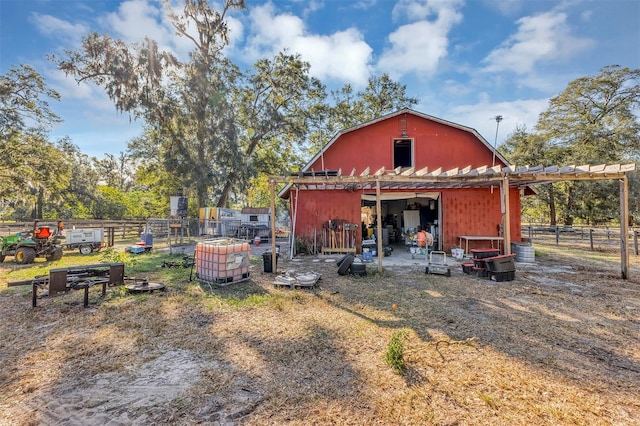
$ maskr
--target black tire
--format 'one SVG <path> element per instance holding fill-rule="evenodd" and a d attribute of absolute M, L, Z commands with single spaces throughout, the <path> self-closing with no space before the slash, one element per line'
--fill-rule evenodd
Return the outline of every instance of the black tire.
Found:
<path fill-rule="evenodd" d="M 28 247 L 21 247 L 17 249 L 15 256 L 15 263 L 20 264 L 29 264 L 34 262 L 36 256 L 36 252 L 35 249 Z"/>
<path fill-rule="evenodd" d="M 61 247 L 56 247 L 51 253 L 50 255 L 46 257 L 46 260 L 49 261 L 56 261 L 61 259 L 63 255 L 63 251 Z"/>
<path fill-rule="evenodd" d="M 429 266 L 425 267 L 425 274 L 428 274 L 429 272 L 429 267 L 427 267 Z"/>
<path fill-rule="evenodd" d="M 340 267 L 344 260 L 345 260 L 350 256 L 352 255 L 348 254 L 345 254 L 345 255 L 336 261 L 337 266 Z"/>
<path fill-rule="evenodd" d="M 347 257 L 342 261 L 338 270 L 338 274 L 341 275 L 345 275 L 348 273 L 349 269 L 355 258 L 352 254 L 349 254 L 345 256 Z"/>
<path fill-rule="evenodd" d="M 0 263 L 4 262 L 6 256 L 2 254 L 0 254 Z"/>
<path fill-rule="evenodd" d="M 79 246 L 79 252 L 84 255 L 89 254 L 93 252 L 93 246 L 88 244 L 84 244 Z"/>

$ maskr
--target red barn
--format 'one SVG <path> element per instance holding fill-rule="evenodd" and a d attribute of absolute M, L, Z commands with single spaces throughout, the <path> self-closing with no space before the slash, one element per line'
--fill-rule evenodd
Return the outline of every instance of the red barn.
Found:
<path fill-rule="evenodd" d="M 346 251 L 360 251 L 362 241 L 377 229 L 381 229 L 384 243 L 404 243 L 418 224 L 431 231 L 436 241 L 436 248 L 447 251 L 460 243 L 460 236 L 500 236 L 504 234 L 503 224 L 509 224 L 510 238 L 506 241 L 521 241 L 520 197 L 518 188 L 510 188 L 506 198 L 502 195 L 500 186 L 465 185 L 464 183 L 411 181 L 410 177 L 396 184 L 387 182 L 378 188 L 380 192 L 376 198 L 376 185 L 371 181 L 366 185 L 349 185 L 349 177 L 374 176 L 377 170 L 395 170 L 397 176 L 415 176 L 429 172 L 433 175 L 451 170 L 498 166 L 507 166 L 508 162 L 474 129 L 408 109 L 404 109 L 338 133 L 311 160 L 303 169 L 300 175 L 348 176 L 338 186 L 330 179 L 324 184 L 300 186 L 289 184 L 278 195 L 290 200 L 292 227 L 295 237 L 322 249 L 344 247 Z M 472 241 L 470 245 L 486 245 L 487 241 Z M 376 199 L 380 199 L 381 210 L 379 216 L 376 207 Z M 510 213 L 509 221 L 504 220 L 505 211 Z M 382 228 L 378 227 L 378 220 L 382 220 Z M 509 206 L 505 209 L 505 198 Z"/>

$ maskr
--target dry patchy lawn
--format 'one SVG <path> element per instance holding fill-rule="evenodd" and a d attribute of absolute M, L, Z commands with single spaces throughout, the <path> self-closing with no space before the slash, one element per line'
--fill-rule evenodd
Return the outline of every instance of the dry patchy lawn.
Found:
<path fill-rule="evenodd" d="M 424 274 L 421 268 L 393 268 L 361 278 L 337 275 L 335 263 L 303 261 L 280 263 L 279 268 L 322 273 L 318 289 L 294 290 L 273 287 L 273 275 L 262 273 L 261 259 L 255 259 L 250 281 L 212 290 L 188 280 L 189 271 L 150 267 L 146 275 L 169 286 L 166 292 L 131 296 L 114 287 L 103 300 L 93 288 L 90 308 L 82 308 L 82 292 L 43 300 L 32 310 L 27 287 L 7 288 L 6 283 L 23 270 L 4 264 L 0 274 L 0 394 L 0 425 L 253 424 L 292 424 L 559 425 L 634 425 L 640 417 L 640 259 L 632 254 L 631 280 L 621 281 L 619 259 L 603 251 L 594 253 L 543 246 L 536 265 L 518 264 L 515 281 L 498 283 L 465 275 L 456 266 L 451 277 Z M 400 375 L 384 362 L 387 345 L 397 332 L 403 332 L 405 370 Z"/>

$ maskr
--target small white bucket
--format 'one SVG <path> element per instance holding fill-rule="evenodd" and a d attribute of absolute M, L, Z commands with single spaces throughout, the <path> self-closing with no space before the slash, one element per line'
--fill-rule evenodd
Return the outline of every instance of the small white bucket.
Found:
<path fill-rule="evenodd" d="M 453 258 L 458 259 L 463 259 L 464 255 L 464 250 L 460 248 L 452 248 L 451 250 L 452 256 Z"/>

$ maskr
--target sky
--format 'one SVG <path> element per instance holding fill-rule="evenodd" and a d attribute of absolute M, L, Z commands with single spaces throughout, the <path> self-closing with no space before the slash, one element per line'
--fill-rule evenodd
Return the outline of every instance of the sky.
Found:
<path fill-rule="evenodd" d="M 407 95 L 418 99 L 417 111 L 476 129 L 489 143 L 500 145 L 518 126 L 533 130 L 540 113 L 547 109 L 549 100 L 561 92 L 576 78 L 597 75 L 603 67 L 614 64 L 635 69 L 640 67 L 640 0 L 306 0 L 246 0 L 247 9 L 229 14 L 230 42 L 224 53 L 245 70 L 260 58 L 269 58 L 285 48 L 311 64 L 310 72 L 332 91 L 350 83 L 356 91 L 364 88 L 370 76 L 386 73 L 405 86 Z M 64 121 L 50 132 L 53 140 L 67 136 L 86 154 L 100 158 L 106 153 L 117 154 L 126 150 L 127 142 L 140 134 L 142 124 L 126 114 L 119 113 L 100 87 L 78 83 L 55 68 L 46 55 L 66 56 L 63 52 L 79 48 L 83 36 L 95 31 L 133 43 L 147 36 L 156 40 L 160 47 L 186 60 L 191 45 L 186 39 L 176 37 L 157 0 L 0 0 L 0 73 L 4 75 L 13 66 L 28 63 L 44 76 L 48 85 L 60 93 L 63 100 L 51 102 L 51 107 Z"/>

